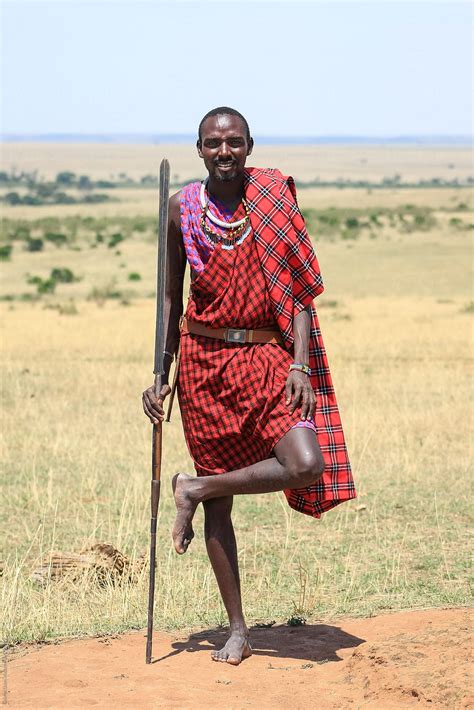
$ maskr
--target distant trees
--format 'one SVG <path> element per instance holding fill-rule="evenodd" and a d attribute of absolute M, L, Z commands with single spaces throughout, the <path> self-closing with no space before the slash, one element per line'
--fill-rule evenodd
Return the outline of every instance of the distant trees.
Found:
<path fill-rule="evenodd" d="M 72 186 L 76 185 L 77 180 L 76 173 L 69 171 L 65 171 L 57 174 L 56 179 L 56 184 L 63 186 Z"/>
<path fill-rule="evenodd" d="M 90 178 L 86 175 L 81 175 L 78 180 L 77 185 L 77 187 L 81 190 L 89 190 L 93 188 L 93 184 Z"/>

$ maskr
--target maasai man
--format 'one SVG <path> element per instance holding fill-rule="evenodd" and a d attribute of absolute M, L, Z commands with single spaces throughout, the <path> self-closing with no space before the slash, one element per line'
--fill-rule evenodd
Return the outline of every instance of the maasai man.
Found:
<path fill-rule="evenodd" d="M 297 205 L 294 181 L 277 171 L 244 167 L 254 145 L 246 119 L 233 108 L 220 107 L 203 116 L 196 148 L 209 174 L 204 183 L 192 182 L 169 199 L 168 268 L 165 315 L 166 341 L 164 383 L 168 382 L 169 368 L 180 343 L 180 362 L 177 387 L 185 437 L 198 477 L 179 472 L 172 480 L 177 513 L 172 534 L 176 552 L 184 553 L 193 537 L 192 520 L 199 502 L 204 505 L 206 546 L 230 622 L 230 637 L 222 649 L 212 654 L 214 660 L 236 665 L 252 653 L 242 607 L 236 543 L 231 516 L 234 495 L 284 491 L 291 507 L 315 518 L 344 500 L 356 497 L 341 424 L 313 300 L 323 289 L 318 263 Z M 164 418 L 163 402 L 171 390 L 165 383 L 158 398 L 151 387 L 143 393 L 143 409 L 153 423 Z M 182 316 L 183 281 L 186 263 L 190 265 L 191 287 L 184 320 Z"/>

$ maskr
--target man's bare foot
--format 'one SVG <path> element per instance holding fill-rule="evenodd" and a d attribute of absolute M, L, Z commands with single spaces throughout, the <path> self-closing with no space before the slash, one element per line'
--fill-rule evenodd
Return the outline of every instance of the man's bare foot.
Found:
<path fill-rule="evenodd" d="M 173 541 L 177 554 L 184 554 L 194 536 L 194 532 L 192 526 L 192 520 L 198 503 L 193 501 L 189 493 L 189 481 L 194 481 L 195 477 L 182 473 L 177 473 L 172 480 L 172 484 L 177 513 L 172 533 Z"/>
<path fill-rule="evenodd" d="M 223 648 L 217 651 L 212 652 L 211 657 L 213 661 L 224 662 L 234 665 L 238 665 L 246 658 L 252 655 L 252 650 L 249 641 L 248 635 L 240 632 L 232 632 L 230 637 Z"/>

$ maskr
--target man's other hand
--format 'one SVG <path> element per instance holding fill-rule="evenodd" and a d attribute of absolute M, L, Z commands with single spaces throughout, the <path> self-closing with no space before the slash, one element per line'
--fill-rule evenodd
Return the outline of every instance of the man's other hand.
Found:
<path fill-rule="evenodd" d="M 145 413 L 153 424 L 158 424 L 159 422 L 164 420 L 164 414 L 163 403 L 166 397 L 170 394 L 171 390 L 170 386 L 167 384 L 163 384 L 158 396 L 155 395 L 155 390 L 154 386 L 151 386 L 142 393 L 142 398 L 143 408 Z"/>
<path fill-rule="evenodd" d="M 301 405 L 301 419 L 306 420 L 314 415 L 316 404 L 315 394 L 312 388 L 309 376 L 306 374 L 297 370 L 292 370 L 288 376 L 285 389 L 285 395 L 286 403 L 292 415 L 298 405 Z"/>

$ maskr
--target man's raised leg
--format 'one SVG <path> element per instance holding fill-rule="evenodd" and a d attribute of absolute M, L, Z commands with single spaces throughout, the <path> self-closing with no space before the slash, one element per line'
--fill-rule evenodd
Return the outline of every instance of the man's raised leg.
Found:
<path fill-rule="evenodd" d="M 265 493 L 304 487 L 313 483 L 321 476 L 324 470 L 324 461 L 314 431 L 304 428 L 295 428 L 286 433 L 274 448 L 273 457 L 242 469 L 218 475 L 203 477 L 196 477 L 181 473 L 173 477 L 173 489 L 177 510 L 177 514 L 173 530 L 173 538 L 176 551 L 181 555 L 185 552 L 193 535 L 192 528 L 192 521 L 197 504 L 212 499 L 236 495 Z"/>

